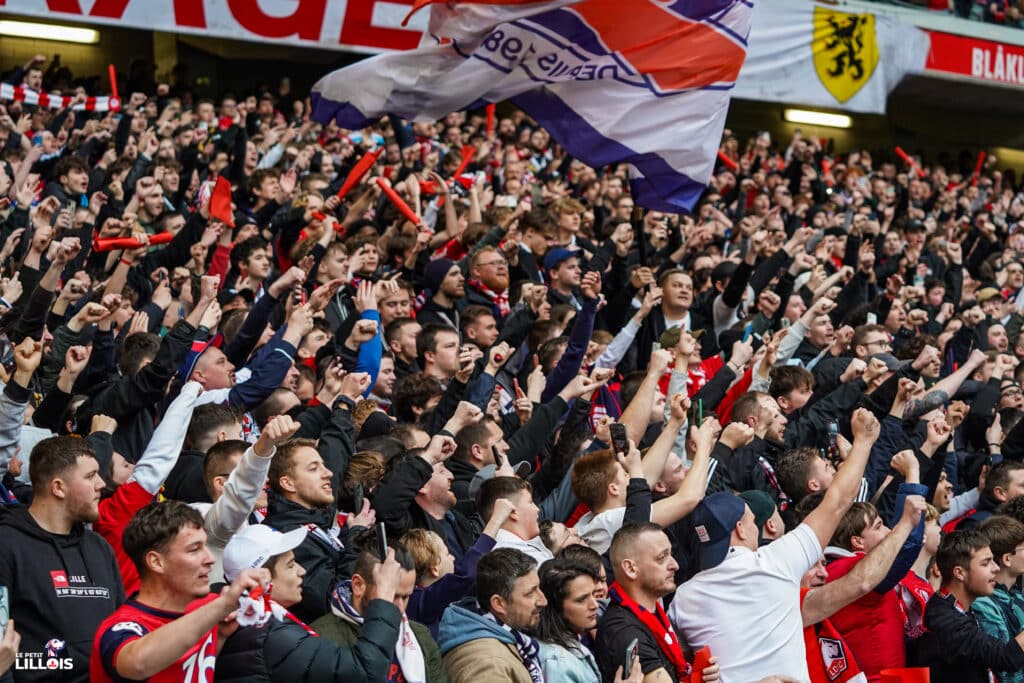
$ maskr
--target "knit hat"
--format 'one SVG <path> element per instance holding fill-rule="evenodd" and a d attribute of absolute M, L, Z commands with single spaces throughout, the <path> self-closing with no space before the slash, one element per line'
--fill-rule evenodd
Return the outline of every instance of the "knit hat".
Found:
<path fill-rule="evenodd" d="M 739 494 L 739 497 L 743 499 L 754 515 L 758 529 L 759 539 L 759 543 L 763 534 L 763 529 L 765 524 L 774 514 L 776 510 L 776 505 L 772 499 L 766 492 L 759 490 L 750 490 Z"/>
<path fill-rule="evenodd" d="M 497 467 L 493 464 L 489 464 L 477 471 L 470 482 L 468 489 L 469 496 L 474 499 L 484 483 L 495 477 Z M 532 472 L 532 467 L 528 461 L 522 461 L 513 466 L 516 476 L 524 478 Z"/>
<path fill-rule="evenodd" d="M 358 438 L 361 439 L 387 435 L 394 429 L 395 423 L 386 413 L 376 410 L 368 416 L 361 426 L 358 433 Z"/>
<path fill-rule="evenodd" d="M 440 258 L 429 262 L 424 269 L 424 275 L 423 280 L 424 284 L 424 288 L 433 293 L 439 291 L 441 284 L 448 273 L 455 264 L 455 262 L 446 258 Z"/>
<path fill-rule="evenodd" d="M 899 360 L 891 354 L 887 353 L 879 353 L 871 355 L 869 360 L 880 360 L 885 364 L 887 371 L 899 371 L 910 365 L 914 361 L 908 360 Z"/>

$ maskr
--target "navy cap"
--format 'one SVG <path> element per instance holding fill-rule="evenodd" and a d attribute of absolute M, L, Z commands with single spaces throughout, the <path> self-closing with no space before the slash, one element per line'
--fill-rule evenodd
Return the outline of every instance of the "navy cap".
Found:
<path fill-rule="evenodd" d="M 212 346 L 219 348 L 223 342 L 223 335 L 218 332 L 214 337 L 205 341 L 193 341 L 191 347 L 187 353 L 185 361 L 179 371 L 179 379 L 183 382 L 187 382 L 195 368 L 202 353 Z"/>
<path fill-rule="evenodd" d="M 558 267 L 558 265 L 570 258 L 577 256 L 577 253 L 569 249 L 562 247 L 557 247 L 547 251 L 544 257 L 544 268 L 549 271 Z"/>
<path fill-rule="evenodd" d="M 719 492 L 707 497 L 696 507 L 691 516 L 691 520 L 698 545 L 699 566 L 701 570 L 713 568 L 722 562 L 727 555 L 733 530 L 745 513 L 747 506 L 743 499 L 729 492 Z"/>

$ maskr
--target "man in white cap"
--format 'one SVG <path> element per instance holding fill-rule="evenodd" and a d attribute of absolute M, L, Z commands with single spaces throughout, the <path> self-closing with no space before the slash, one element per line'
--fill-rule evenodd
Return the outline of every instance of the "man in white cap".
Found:
<path fill-rule="evenodd" d="M 308 529 L 301 527 L 282 534 L 266 525 L 256 524 L 244 528 L 229 541 L 224 552 L 224 575 L 230 580 L 250 569 L 268 568 L 273 582 L 266 596 L 251 593 L 245 597 L 238 618 L 242 627 L 227 639 L 217 657 L 217 681 L 333 680 L 339 671 L 346 672 L 346 680 L 374 683 L 385 679 L 398 640 L 401 612 L 393 603 L 401 574 L 401 568 L 391 549 L 385 562 L 376 564 L 373 571 L 375 590 L 364 608 L 364 626 L 357 640 L 349 647 L 318 636 L 316 632 L 287 610 L 302 600 L 302 581 L 305 571 L 295 560 L 294 551 L 306 537 Z"/>

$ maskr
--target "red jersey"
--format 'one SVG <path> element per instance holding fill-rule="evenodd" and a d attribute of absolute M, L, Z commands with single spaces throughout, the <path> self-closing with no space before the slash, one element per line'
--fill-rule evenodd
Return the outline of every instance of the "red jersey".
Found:
<path fill-rule="evenodd" d="M 94 639 L 90 663 L 90 682 L 95 683 L 126 683 L 130 680 L 118 675 L 116 669 L 117 655 L 124 646 L 179 618 L 183 614 L 159 610 L 145 605 L 135 600 L 129 600 L 101 624 Z M 148 683 L 213 683 L 218 631 L 215 625 L 172 665 L 148 678 Z M 215 593 L 189 604 L 187 613 L 217 598 Z"/>

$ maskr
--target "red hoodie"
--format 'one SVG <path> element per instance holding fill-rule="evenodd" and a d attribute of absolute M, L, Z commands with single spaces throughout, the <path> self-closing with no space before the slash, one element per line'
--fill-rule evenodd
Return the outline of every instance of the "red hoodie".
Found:
<path fill-rule="evenodd" d="M 907 667 L 904 633 L 904 620 L 900 605 L 900 599 L 895 590 L 890 590 L 881 595 L 873 590 L 831 616 L 831 621 L 849 645 L 860 667 L 871 683 L 878 683 L 881 679 L 881 670 Z M 864 556 L 864 552 L 848 557 L 842 557 L 830 562 L 827 568 L 830 583 L 846 575 Z"/>

